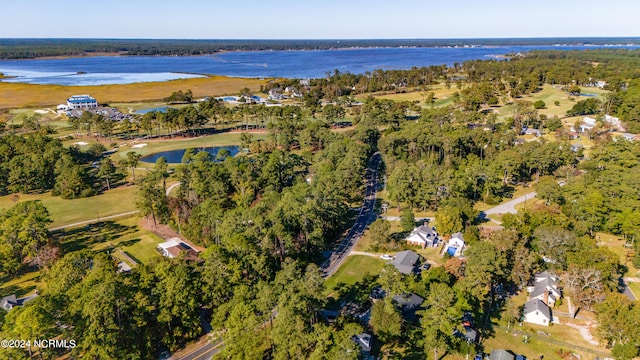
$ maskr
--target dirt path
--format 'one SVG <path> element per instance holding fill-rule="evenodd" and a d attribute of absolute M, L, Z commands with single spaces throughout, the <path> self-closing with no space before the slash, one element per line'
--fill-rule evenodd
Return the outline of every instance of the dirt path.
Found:
<path fill-rule="evenodd" d="M 592 327 L 590 321 L 589 323 L 588 321 L 586 326 L 582 326 L 570 323 L 565 323 L 564 325 L 571 327 L 578 330 L 581 335 L 584 339 L 586 341 L 593 345 L 597 346 L 599 345 L 598 341 L 595 340 L 591 334 Z"/>
<path fill-rule="evenodd" d="M 357 251 L 352 251 L 347 255 L 350 256 L 357 255 L 373 257 L 378 258 L 381 256 L 378 254 L 371 253 L 367 252 Z"/>

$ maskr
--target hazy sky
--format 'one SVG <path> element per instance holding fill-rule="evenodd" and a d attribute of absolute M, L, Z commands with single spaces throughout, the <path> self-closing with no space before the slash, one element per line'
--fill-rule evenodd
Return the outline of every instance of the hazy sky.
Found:
<path fill-rule="evenodd" d="M 495 37 L 541 37 L 640 36 L 640 27 L 637 17 L 640 12 L 640 0 L 540 0 L 536 1 L 502 0 L 434 0 L 282 0 L 278 1 L 260 0 L 79 0 L 3 0 L 2 19 L 0 23 L 0 37 L 132 38 L 239 39 L 337 39 L 360 38 L 472 38 Z"/>

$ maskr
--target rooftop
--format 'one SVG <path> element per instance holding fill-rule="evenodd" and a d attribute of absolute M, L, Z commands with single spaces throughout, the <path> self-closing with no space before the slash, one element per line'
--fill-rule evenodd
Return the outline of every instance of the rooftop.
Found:
<path fill-rule="evenodd" d="M 543 302 L 541 300 L 537 299 L 533 299 L 524 304 L 524 314 L 527 314 L 536 311 L 540 312 L 542 315 L 549 319 L 551 319 L 551 315 L 549 307 Z"/>

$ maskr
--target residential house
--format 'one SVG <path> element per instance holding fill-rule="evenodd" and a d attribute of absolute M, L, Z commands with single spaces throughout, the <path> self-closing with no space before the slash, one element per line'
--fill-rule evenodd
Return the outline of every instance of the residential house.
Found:
<path fill-rule="evenodd" d="M 596 123 L 596 119 L 589 117 L 584 117 L 581 122 L 579 130 L 581 132 L 589 131 L 593 129 L 595 127 Z"/>
<path fill-rule="evenodd" d="M 170 238 L 165 242 L 158 245 L 158 248 L 162 255 L 169 258 L 175 258 L 179 257 L 183 254 L 186 259 L 193 260 L 198 260 L 198 255 L 197 257 L 198 252 L 178 238 Z"/>
<path fill-rule="evenodd" d="M 625 133 L 621 134 L 621 136 L 624 140 L 629 141 L 634 141 L 636 139 L 636 135 L 634 134 L 628 133 Z"/>
<path fill-rule="evenodd" d="M 410 322 L 414 322 L 416 319 L 416 313 L 420 308 L 425 299 L 413 293 L 409 294 L 399 295 L 393 296 L 392 300 L 400 309 L 402 316 L 406 321 Z"/>
<path fill-rule="evenodd" d="M 539 137 L 542 135 L 540 130 L 532 128 L 527 128 L 525 132 L 523 133 L 526 135 L 533 135 L 537 137 Z"/>
<path fill-rule="evenodd" d="M 10 311 L 15 307 L 22 306 L 28 302 L 34 299 L 38 296 L 38 292 L 36 290 L 35 294 L 21 298 L 17 298 L 15 294 L 3 297 L 0 301 L 0 307 L 6 311 Z"/>
<path fill-rule="evenodd" d="M 578 144 L 572 144 L 570 148 L 571 151 L 573 152 L 577 152 L 581 150 L 584 146 L 582 144 L 576 143 Z"/>
<path fill-rule="evenodd" d="M 359 345 L 361 349 L 361 353 L 366 356 L 371 352 L 372 337 L 370 334 L 366 333 L 360 333 L 362 334 L 354 335 L 352 339 L 355 343 Z"/>
<path fill-rule="evenodd" d="M 558 277 L 547 271 L 535 274 L 533 281 L 528 284 L 527 289 L 529 293 L 528 300 L 539 299 L 547 305 L 553 307 L 558 299 L 561 297 L 561 292 L 558 288 Z"/>
<path fill-rule="evenodd" d="M 536 324 L 545 326 L 549 326 L 549 324 L 552 320 L 551 311 L 547 305 L 542 301 L 536 298 L 529 301 L 524 305 L 524 309 L 523 314 L 524 318 L 524 322 Z"/>
<path fill-rule="evenodd" d="M 279 89 L 270 89 L 268 93 L 268 99 L 278 101 L 283 99 L 286 97 L 281 94 Z"/>
<path fill-rule="evenodd" d="M 403 274 L 409 274 L 413 273 L 417 266 L 419 265 L 420 255 L 410 250 L 408 250 L 397 253 L 394 260 L 390 262 L 397 270 Z"/>
<path fill-rule="evenodd" d="M 515 355 L 509 351 L 498 349 L 500 350 L 496 350 L 492 351 L 489 357 L 490 360 L 515 360 Z"/>
<path fill-rule="evenodd" d="M 604 122 L 609 125 L 616 128 L 617 129 L 623 131 L 624 129 L 618 117 L 611 116 L 609 115 L 605 115 L 604 118 Z"/>
<path fill-rule="evenodd" d="M 444 252 L 448 254 L 453 257 L 457 257 L 461 256 L 465 243 L 462 233 L 458 232 L 453 234 L 448 242 Z"/>
<path fill-rule="evenodd" d="M 437 245 L 439 238 L 435 228 L 429 226 L 426 221 L 424 224 L 414 229 L 406 239 L 408 245 L 418 245 L 424 248 L 427 247 L 432 247 Z"/>

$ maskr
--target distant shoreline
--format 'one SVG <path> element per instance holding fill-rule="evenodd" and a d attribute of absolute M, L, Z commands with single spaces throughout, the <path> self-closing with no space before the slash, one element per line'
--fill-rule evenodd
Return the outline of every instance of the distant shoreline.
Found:
<path fill-rule="evenodd" d="M 292 40 L 288 39 L 262 40 L 209 40 L 133 39 L 0 39 L 0 59 L 11 60 L 77 58 L 101 56 L 205 56 L 230 52 L 312 50 L 362 49 L 373 48 L 445 48 L 517 46 L 583 46 L 606 47 L 640 45 L 640 37 L 589 37 L 579 38 L 559 37 L 557 38 L 485 38 L 463 39 L 360 39 Z"/>

